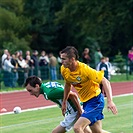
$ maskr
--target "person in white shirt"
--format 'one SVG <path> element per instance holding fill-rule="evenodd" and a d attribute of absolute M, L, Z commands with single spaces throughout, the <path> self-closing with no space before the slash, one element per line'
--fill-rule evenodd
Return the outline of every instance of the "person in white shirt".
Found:
<path fill-rule="evenodd" d="M 11 64 L 11 58 L 10 53 L 8 53 L 6 58 L 3 63 L 3 68 L 4 72 L 3 76 L 4 84 L 6 87 L 14 87 L 13 84 L 13 73 L 12 69 L 16 68 Z"/>
<path fill-rule="evenodd" d="M 1 58 L 1 62 L 2 64 L 1 63 L 2 67 L 3 69 L 4 62 L 7 57 L 8 53 L 9 53 L 7 49 L 5 49 L 3 54 Z"/>

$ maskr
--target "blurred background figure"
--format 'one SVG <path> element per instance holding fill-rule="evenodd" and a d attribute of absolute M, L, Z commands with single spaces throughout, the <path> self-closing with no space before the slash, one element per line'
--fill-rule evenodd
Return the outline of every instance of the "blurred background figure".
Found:
<path fill-rule="evenodd" d="M 28 76 L 28 74 L 29 66 L 26 61 L 21 54 L 18 56 L 18 78 L 19 76 L 18 81 L 18 85 L 21 86 L 22 86 L 25 80 Z"/>
<path fill-rule="evenodd" d="M 25 61 L 29 67 L 27 68 L 29 68 L 28 71 L 28 76 L 32 76 L 33 75 L 34 67 L 34 62 L 31 58 L 30 55 L 26 55 Z"/>
<path fill-rule="evenodd" d="M 11 64 L 11 57 L 9 51 L 7 55 L 8 56 L 4 59 L 3 64 L 3 69 L 4 71 L 3 75 L 4 73 L 3 78 L 5 87 L 12 87 L 10 88 L 14 87 L 13 82 L 13 74 L 12 69 L 16 68 Z"/>
<path fill-rule="evenodd" d="M 128 56 L 129 68 L 129 74 L 131 75 L 133 71 L 133 47 L 131 47 L 131 48 L 128 52 Z"/>
<path fill-rule="evenodd" d="M 16 58 L 15 54 L 12 54 L 11 63 L 14 67 L 13 71 L 12 69 L 13 77 L 13 87 L 16 87 L 18 78 L 19 78 L 18 73 L 18 60 Z"/>
<path fill-rule="evenodd" d="M 3 54 L 1 58 L 1 65 L 3 69 L 4 60 L 7 58 L 8 53 L 9 53 L 7 49 L 5 49 Z"/>
<path fill-rule="evenodd" d="M 95 67 L 96 69 L 99 62 L 100 62 L 102 57 L 103 57 L 103 53 L 102 55 L 101 51 L 99 47 L 96 52 L 94 54 L 95 63 Z"/>
<path fill-rule="evenodd" d="M 62 61 L 60 57 L 60 51 L 59 54 L 57 58 L 58 64 L 58 79 L 60 80 L 64 79 L 63 78 L 61 74 L 61 72 L 60 68 L 61 70 Z"/>
<path fill-rule="evenodd" d="M 39 69 L 39 65 L 38 52 L 37 50 L 34 50 L 32 54 L 31 58 L 33 61 L 34 62 L 33 65 L 34 66 L 33 75 L 38 76 Z"/>
<path fill-rule="evenodd" d="M 102 57 L 100 62 L 98 64 L 96 68 L 97 71 L 99 71 L 103 70 L 104 72 L 104 77 L 109 80 L 109 74 L 108 65 L 106 63 L 106 58 L 104 57 Z M 103 93 L 104 96 L 106 96 L 104 89 L 102 84 L 100 84 L 100 88 L 102 93 Z"/>
<path fill-rule="evenodd" d="M 107 80 L 108 78 L 108 65 L 106 63 L 106 58 L 104 57 L 102 57 L 100 62 L 98 64 L 96 68 L 97 71 L 99 71 L 103 70 L 104 72 L 104 76 Z"/>
<path fill-rule="evenodd" d="M 105 57 L 105 63 L 107 64 L 108 68 L 108 80 L 112 79 L 111 78 L 112 65 L 110 61 L 109 62 L 109 57 Z"/>
<path fill-rule="evenodd" d="M 90 57 L 89 52 L 89 48 L 85 48 L 82 54 L 82 60 L 85 64 L 90 65 L 91 58 Z"/>
<path fill-rule="evenodd" d="M 42 50 L 41 55 L 39 58 L 39 63 L 40 75 L 42 80 L 48 80 L 49 78 L 49 60 L 48 56 L 47 56 L 45 51 L 43 51 Z"/>
<path fill-rule="evenodd" d="M 50 62 L 49 66 L 50 64 L 49 68 L 50 66 L 50 80 L 53 81 L 57 80 L 57 58 L 52 54 L 54 53 L 49 53 L 49 58 Z"/>

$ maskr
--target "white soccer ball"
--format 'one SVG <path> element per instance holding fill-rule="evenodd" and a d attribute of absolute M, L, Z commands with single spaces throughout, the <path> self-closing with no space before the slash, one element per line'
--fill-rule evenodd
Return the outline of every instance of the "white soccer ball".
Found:
<path fill-rule="evenodd" d="M 17 107 L 14 108 L 13 111 L 16 115 L 17 114 L 21 113 L 21 108 L 17 106 Z"/>

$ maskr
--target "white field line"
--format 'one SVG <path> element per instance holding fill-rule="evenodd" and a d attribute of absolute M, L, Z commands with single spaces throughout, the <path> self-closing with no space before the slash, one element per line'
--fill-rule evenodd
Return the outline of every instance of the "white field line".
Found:
<path fill-rule="evenodd" d="M 62 116 L 58 116 L 60 117 L 57 117 L 57 119 L 53 118 L 48 118 L 46 119 L 33 121 L 20 123 L 19 124 L 15 124 L 7 126 L 4 126 L 0 127 L 0 129 L 10 128 L 14 127 L 18 127 L 17 128 L 22 126 L 25 125 L 34 124 L 38 123 L 36 124 L 39 124 L 43 122 L 43 124 L 48 123 L 52 121 L 57 121 L 58 118 L 58 120 L 62 118 Z M 41 109 L 45 109 L 45 107 L 40 108 L 36 109 L 38 108 L 34 109 L 23 110 L 22 112 L 36 110 Z M 132 104 L 125 104 L 117 106 L 117 108 L 119 108 L 125 106 L 130 105 Z M 50 106 L 46 108 L 52 108 L 52 106 L 50 107 Z M 54 105 L 53 107 L 58 107 Z M 13 115 L 17 115 L 19 114 L 15 114 Z M 109 132 L 108 132 L 106 133 L 111 133 Z M 126 109 L 127 109 L 127 108 L 126 107 Z M 107 110 L 106 109 L 106 111 L 107 111 Z M 32 126 L 33 126 L 34 125 L 32 125 Z"/>
<path fill-rule="evenodd" d="M 42 107 L 34 108 L 22 110 L 22 112 L 31 111 L 42 109 L 50 108 L 55 107 L 57 107 L 57 105 L 50 105 L 52 106 L 48 106 Z M 114 97 L 121 97 L 126 96 L 133 95 L 133 93 L 127 93 L 129 94 L 125 94 L 113 96 Z M 11 111 L 13 112 L 9 112 L 1 113 L 0 116 L 2 115 L 9 114 L 13 114 L 15 112 Z M 106 100 L 106 97 L 105 98 Z"/>
<path fill-rule="evenodd" d="M 32 121 L 28 122 L 24 122 L 19 124 L 15 124 L 7 126 L 0 127 L 0 129 L 10 128 L 15 127 L 19 128 L 17 127 L 20 126 L 21 127 L 23 125 L 36 124 L 35 123 L 39 124 L 43 122 L 43 124 L 52 122 L 53 121 L 57 121 L 57 119 L 59 119 L 58 120 L 62 118 L 61 115 L 59 118 L 58 116 L 56 120 L 55 118 L 49 118 L 41 120 Z M 33 126 L 34 125 L 32 125 L 32 126 Z"/>
<path fill-rule="evenodd" d="M 52 105 L 50 106 L 40 107 L 36 108 L 26 109 L 21 111 L 21 112 L 32 111 L 43 109 L 51 108 L 56 107 L 58 106 L 56 105 Z M 3 115 L 9 114 L 13 114 L 14 112 L 13 111 L 11 112 L 1 113 L 0 116 Z M 16 113 L 16 115 L 17 115 L 17 114 Z"/>
<path fill-rule="evenodd" d="M 9 128 L 17 126 L 17 127 L 20 126 L 34 123 L 42 123 L 40 122 L 47 123 L 55 120 L 55 118 L 49 118 L 47 119 L 34 121 L 21 123 L 19 124 L 15 124 L 7 126 L 0 127 L 0 129 Z M 21 112 L 31 111 L 35 110 L 44 109 L 48 108 L 57 107 L 57 105 L 51 105 L 53 106 L 48 106 L 44 107 L 36 108 L 24 110 Z M 116 107 L 119 108 L 124 106 L 131 105 L 129 104 L 123 104 Z M 7 114 L 11 114 L 14 112 L 11 112 L 2 114 L 1 115 Z M 62 118 L 62 116 L 56 118 L 58 118 L 58 119 Z M 128 96 L 126 95 L 121 95 L 124 96 Z M 127 95 L 132 95 L 130 94 L 129 94 Z M 16 114 L 14 115 L 19 115 L 17 114 Z"/>

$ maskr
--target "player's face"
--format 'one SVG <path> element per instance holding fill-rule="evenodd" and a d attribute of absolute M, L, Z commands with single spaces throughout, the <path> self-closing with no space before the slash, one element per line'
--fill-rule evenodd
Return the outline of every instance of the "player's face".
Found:
<path fill-rule="evenodd" d="M 66 53 L 62 53 L 64 54 L 61 54 L 62 64 L 63 64 L 65 68 L 69 68 L 71 66 L 72 62 L 72 60 L 68 58 Z"/>
<path fill-rule="evenodd" d="M 26 89 L 30 94 L 31 95 L 35 95 L 33 96 L 38 97 L 40 94 L 40 90 L 39 85 L 36 85 L 36 87 L 32 87 L 29 83 L 26 87 Z"/>

